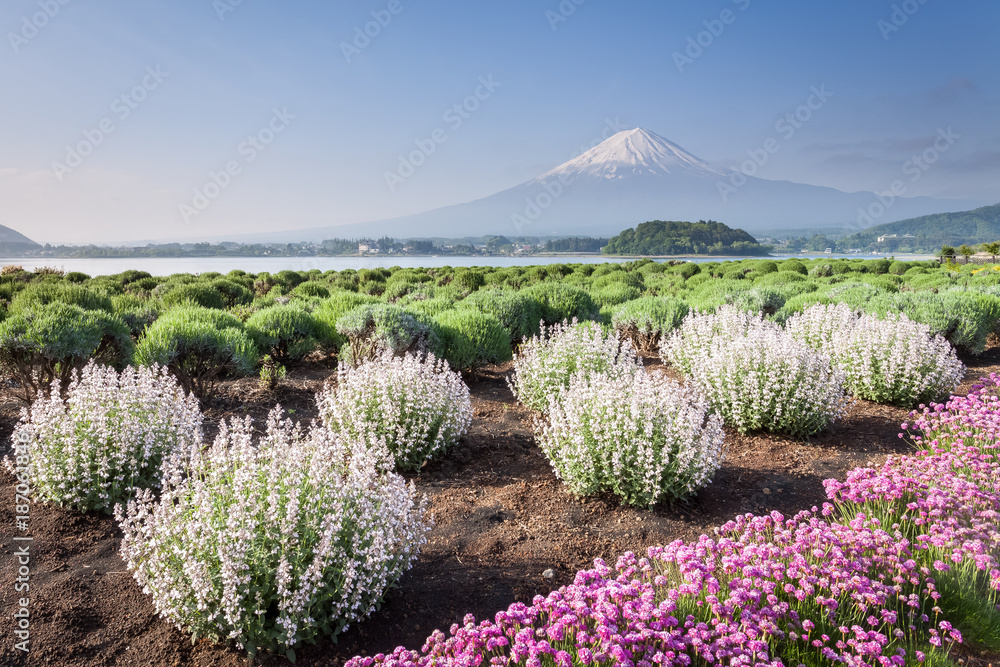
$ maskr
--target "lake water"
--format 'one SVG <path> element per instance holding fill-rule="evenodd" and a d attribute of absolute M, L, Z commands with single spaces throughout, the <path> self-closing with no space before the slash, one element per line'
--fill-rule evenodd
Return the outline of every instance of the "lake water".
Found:
<path fill-rule="evenodd" d="M 455 256 L 337 257 L 192 257 L 168 258 L 0 258 L 0 266 L 12 264 L 21 266 L 26 270 L 33 270 L 39 267 L 56 267 L 68 272 L 77 271 L 93 276 L 115 274 L 131 269 L 146 271 L 155 276 L 162 276 L 178 273 L 228 272 L 238 268 L 251 273 L 269 272 L 273 273 L 283 270 L 308 271 L 316 268 L 322 271 L 386 267 L 419 267 L 430 268 L 448 266 L 490 266 L 499 267 L 543 265 L 557 263 L 597 263 L 634 261 L 634 258 L 616 258 L 597 255 L 561 255 L 557 256 L 512 257 Z M 716 258 L 715 257 L 680 258 L 695 262 L 747 259 L 739 257 Z M 818 255 L 773 255 L 771 259 L 786 259 L 790 257 L 812 258 Z M 831 258 L 874 258 L 871 256 L 833 254 Z M 907 256 L 906 259 L 933 259 L 928 256 Z"/>

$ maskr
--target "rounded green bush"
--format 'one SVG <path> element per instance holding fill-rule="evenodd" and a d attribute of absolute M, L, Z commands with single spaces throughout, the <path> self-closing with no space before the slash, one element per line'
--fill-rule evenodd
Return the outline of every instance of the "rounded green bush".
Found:
<path fill-rule="evenodd" d="M 90 275 L 80 272 L 70 272 L 66 274 L 65 279 L 69 282 L 79 284 L 91 279 Z"/>
<path fill-rule="evenodd" d="M 539 325 L 542 318 L 541 305 L 537 300 L 520 292 L 507 289 L 491 289 L 479 290 L 457 304 L 457 309 L 471 309 L 497 318 L 508 333 L 511 344 L 517 344 L 526 337 L 536 334 L 539 330 Z"/>
<path fill-rule="evenodd" d="M 496 317 L 470 309 L 450 310 L 440 314 L 434 318 L 441 341 L 442 355 L 455 370 L 465 370 L 474 371 L 483 366 L 502 363 L 512 358 L 511 344 L 509 332 Z"/>
<path fill-rule="evenodd" d="M 161 299 L 167 308 L 184 304 L 193 304 L 205 308 L 223 310 L 226 306 L 225 301 L 221 293 L 209 284 L 201 283 L 192 283 L 172 285 L 168 283 Z"/>
<path fill-rule="evenodd" d="M 336 321 L 336 331 L 348 341 L 341 350 L 341 359 L 355 365 L 377 358 L 387 352 L 397 355 L 438 351 L 440 342 L 438 336 L 429 323 L 421 320 L 419 315 L 393 305 L 379 303 L 359 306 L 347 312 Z"/>
<path fill-rule="evenodd" d="M 47 304 L 29 306 L 11 314 L 0 325 L 0 368 L 16 378 L 21 388 L 15 392 L 24 402 L 30 402 L 40 395 L 47 395 L 54 389 L 67 386 L 74 371 L 81 369 L 92 359 L 99 363 L 121 367 L 129 363 L 135 348 L 128 328 L 119 317 L 100 310 L 85 310 L 78 306 L 55 301 Z"/>
<path fill-rule="evenodd" d="M 244 376 L 254 372 L 260 353 L 245 329 L 243 323 L 231 314 L 194 305 L 183 305 L 169 310 L 147 329 L 137 345 L 135 356 L 137 363 L 144 365 L 160 364 L 167 367 L 178 379 L 185 390 L 201 397 L 209 395 L 219 380 L 227 375 Z"/>
<path fill-rule="evenodd" d="M 278 363 L 284 363 L 301 358 L 316 348 L 318 331 L 316 320 L 307 310 L 298 304 L 292 303 L 287 305 L 275 305 L 253 313 L 246 322 L 246 329 L 260 352 L 270 355 Z"/>
<path fill-rule="evenodd" d="M 330 296 L 330 291 L 325 283 L 318 281 L 307 281 L 300 284 L 292 290 L 292 294 L 302 297 L 317 297 L 325 299 Z"/>
<path fill-rule="evenodd" d="M 250 289 L 239 283 L 225 278 L 219 278 L 210 282 L 211 287 L 219 293 L 223 299 L 224 307 L 229 308 L 240 305 L 246 305 L 251 303 L 253 299 L 253 294 Z"/>
<path fill-rule="evenodd" d="M 642 354 L 654 354 L 659 348 L 660 342 L 664 336 L 680 324 L 689 311 L 688 305 L 679 299 L 647 296 L 624 303 L 613 310 L 611 323 L 620 338 L 630 340 L 634 348 Z"/>
<path fill-rule="evenodd" d="M 541 314 L 544 321 L 548 324 L 553 324 L 574 319 L 583 320 L 592 320 L 598 316 L 599 309 L 588 292 L 580 288 L 553 282 L 545 282 L 525 289 L 522 293 L 526 296 L 537 300 L 541 307 Z"/>

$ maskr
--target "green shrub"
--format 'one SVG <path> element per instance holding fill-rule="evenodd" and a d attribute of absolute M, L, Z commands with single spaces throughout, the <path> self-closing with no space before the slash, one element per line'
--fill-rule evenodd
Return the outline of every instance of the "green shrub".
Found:
<path fill-rule="evenodd" d="M 82 368 L 92 359 L 99 363 L 121 367 L 131 360 L 134 347 L 128 328 L 119 317 L 100 310 L 85 310 L 81 307 L 56 301 L 42 305 L 26 307 L 10 315 L 0 325 L 0 367 L 15 378 L 19 385 L 14 394 L 28 404 L 40 396 L 48 395 L 52 390 L 67 387 L 73 372 Z"/>
<path fill-rule="evenodd" d="M 471 309 L 497 318 L 508 333 L 511 345 L 519 344 L 524 338 L 538 333 L 542 314 L 541 304 L 535 299 L 520 292 L 507 289 L 491 289 L 479 290 L 457 304 L 457 309 Z"/>
<path fill-rule="evenodd" d="M 143 298 L 133 294 L 127 293 L 111 297 L 114 313 L 119 316 L 128 328 L 133 338 L 137 339 L 147 327 L 159 317 L 161 310 L 159 303 L 153 299 Z"/>
<path fill-rule="evenodd" d="M 317 345 L 318 329 L 315 317 L 299 304 L 293 303 L 286 305 L 277 305 L 257 311 L 249 317 L 246 323 L 246 330 L 261 353 L 270 355 L 277 363 L 287 363 L 302 357 L 315 349 Z"/>
<path fill-rule="evenodd" d="M 211 281 L 210 286 L 221 295 L 225 309 L 240 305 L 246 305 L 251 303 L 253 299 L 253 295 L 252 291 L 240 283 L 225 278 L 221 278 Z"/>
<path fill-rule="evenodd" d="M 330 292 L 328 288 L 324 283 L 317 281 L 307 281 L 298 285 L 292 290 L 292 294 L 302 297 L 316 297 L 325 299 L 330 296 Z"/>
<path fill-rule="evenodd" d="M 627 302 L 614 309 L 611 323 L 620 338 L 629 340 L 635 349 L 642 354 L 655 354 L 659 348 L 662 337 L 681 323 L 689 311 L 688 304 L 678 299 L 648 296 Z"/>
<path fill-rule="evenodd" d="M 110 297 L 88 288 L 70 283 L 60 282 L 44 282 L 31 284 L 16 293 L 11 302 L 10 311 L 12 313 L 53 303 L 60 303 L 77 306 L 85 310 L 101 310 L 109 313 L 113 312 L 113 307 Z"/>
<path fill-rule="evenodd" d="M 586 290 L 554 282 L 545 282 L 528 288 L 523 291 L 524 296 L 535 299 L 540 304 L 542 319 L 548 324 L 554 324 L 565 321 L 569 321 L 575 318 L 582 321 L 596 319 L 599 309 L 594 302 L 590 294 Z"/>
<path fill-rule="evenodd" d="M 674 272 L 681 276 L 686 280 L 690 279 L 701 272 L 701 267 L 696 262 L 686 262 L 679 265 L 674 269 Z"/>
<path fill-rule="evenodd" d="M 312 314 L 317 324 L 317 340 L 323 346 L 338 350 L 347 342 L 346 338 L 337 332 L 336 323 L 343 315 L 357 307 L 363 305 L 378 303 L 378 299 L 372 296 L 345 290 L 333 290 L 328 299 L 315 308 Z"/>
<path fill-rule="evenodd" d="M 387 352 L 400 356 L 409 353 L 419 354 L 438 351 L 440 340 L 429 324 L 421 321 L 416 315 L 396 306 L 385 304 L 360 305 L 337 319 L 336 330 L 348 341 L 341 351 L 341 359 L 355 366 L 366 361 L 373 360 Z"/>
<path fill-rule="evenodd" d="M 162 297 L 162 301 L 167 308 L 184 304 L 193 304 L 205 308 L 222 310 L 226 307 L 223 295 L 210 284 L 200 283 L 172 284 L 166 283 Z"/>
<path fill-rule="evenodd" d="M 640 297 L 642 292 L 639 288 L 629 285 L 617 283 L 613 283 L 601 289 L 591 291 L 591 296 L 594 302 L 598 307 L 603 308 L 616 306 Z"/>
<path fill-rule="evenodd" d="M 282 270 L 273 275 L 274 283 L 283 285 L 286 289 L 291 290 L 300 284 L 306 281 L 306 278 L 299 272 L 288 270 Z"/>
<path fill-rule="evenodd" d="M 592 291 L 601 291 L 609 287 L 625 286 L 635 288 L 640 291 L 644 288 L 644 282 L 640 273 L 630 273 L 620 270 L 608 273 L 594 279 L 591 285 Z"/>
<path fill-rule="evenodd" d="M 65 278 L 68 282 L 78 284 L 90 280 L 90 276 L 84 273 L 80 272 L 70 272 L 66 274 Z"/>
<path fill-rule="evenodd" d="M 899 276 L 905 275 L 908 270 L 909 270 L 910 266 L 908 263 L 901 261 L 897 260 L 893 261 L 889 267 L 888 273 Z"/>
<path fill-rule="evenodd" d="M 508 331 L 496 317 L 470 309 L 447 311 L 435 317 L 441 342 L 442 355 L 455 370 L 470 371 L 474 372 L 484 366 L 509 361 L 512 357 L 510 335 Z"/>
<path fill-rule="evenodd" d="M 225 312 L 193 305 L 182 305 L 166 312 L 145 331 L 136 348 L 136 361 L 142 365 L 160 364 L 167 367 L 178 379 L 185 390 L 203 398 L 211 394 L 219 380 L 227 376 L 245 376 L 253 374 L 259 357 L 259 352 L 239 319 Z"/>
<path fill-rule="evenodd" d="M 485 278 L 482 272 L 469 268 L 460 268 L 455 271 L 453 278 L 452 283 L 467 292 L 474 292 L 485 285 Z"/>

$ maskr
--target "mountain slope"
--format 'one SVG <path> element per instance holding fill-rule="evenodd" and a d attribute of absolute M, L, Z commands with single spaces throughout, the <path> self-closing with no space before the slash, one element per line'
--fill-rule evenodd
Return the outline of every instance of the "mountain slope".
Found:
<path fill-rule="evenodd" d="M 877 238 L 893 234 L 900 237 L 905 234 L 916 237 L 911 243 L 930 249 L 938 248 L 942 245 L 978 244 L 1000 240 L 1000 203 L 982 207 L 972 210 L 927 215 L 875 226 L 838 241 L 839 246 L 863 248 L 878 244 Z M 890 245 L 898 245 L 900 241 L 892 241 Z"/>
<path fill-rule="evenodd" d="M 39 249 L 41 246 L 27 237 L 12 229 L 0 224 L 0 254 L 18 254 L 30 250 Z"/>
<path fill-rule="evenodd" d="M 263 242 L 316 241 L 334 237 L 351 238 L 388 235 L 400 238 L 442 237 L 455 238 L 489 235 L 578 235 L 611 236 L 642 221 L 711 219 L 755 233 L 779 229 L 856 228 L 859 209 L 867 208 L 876 198 L 871 192 L 846 193 L 832 188 L 743 176 L 724 169 L 717 169 L 676 144 L 652 132 L 638 128 L 617 133 L 594 148 L 525 183 L 478 200 L 388 220 L 244 236 L 235 240 Z M 897 199 L 883 217 L 892 220 L 977 206 L 982 202 L 958 202 L 921 197 Z M 733 182 L 743 182 L 739 188 L 731 187 Z"/>

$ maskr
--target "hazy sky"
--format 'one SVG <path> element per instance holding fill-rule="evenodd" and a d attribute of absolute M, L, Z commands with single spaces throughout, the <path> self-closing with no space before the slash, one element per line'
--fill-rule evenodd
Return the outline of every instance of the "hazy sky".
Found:
<path fill-rule="evenodd" d="M 375 220 L 475 199 L 525 181 L 568 159 L 616 129 L 648 128 L 717 166 L 733 167 L 774 136 L 780 146 L 756 175 L 855 190 L 882 191 L 943 132 L 955 138 L 907 193 L 1000 202 L 1000 4 L 994 0 L 809 0 L 663 0 L 649 1 L 554 0 L 491 2 L 408 0 L 325 1 L 193 0 L 110 2 L 99 0 L 5 0 L 0 9 L 0 119 L 0 222 L 42 242 L 100 242 L 207 236 Z M 775 125 L 798 110 L 800 121 Z"/>

